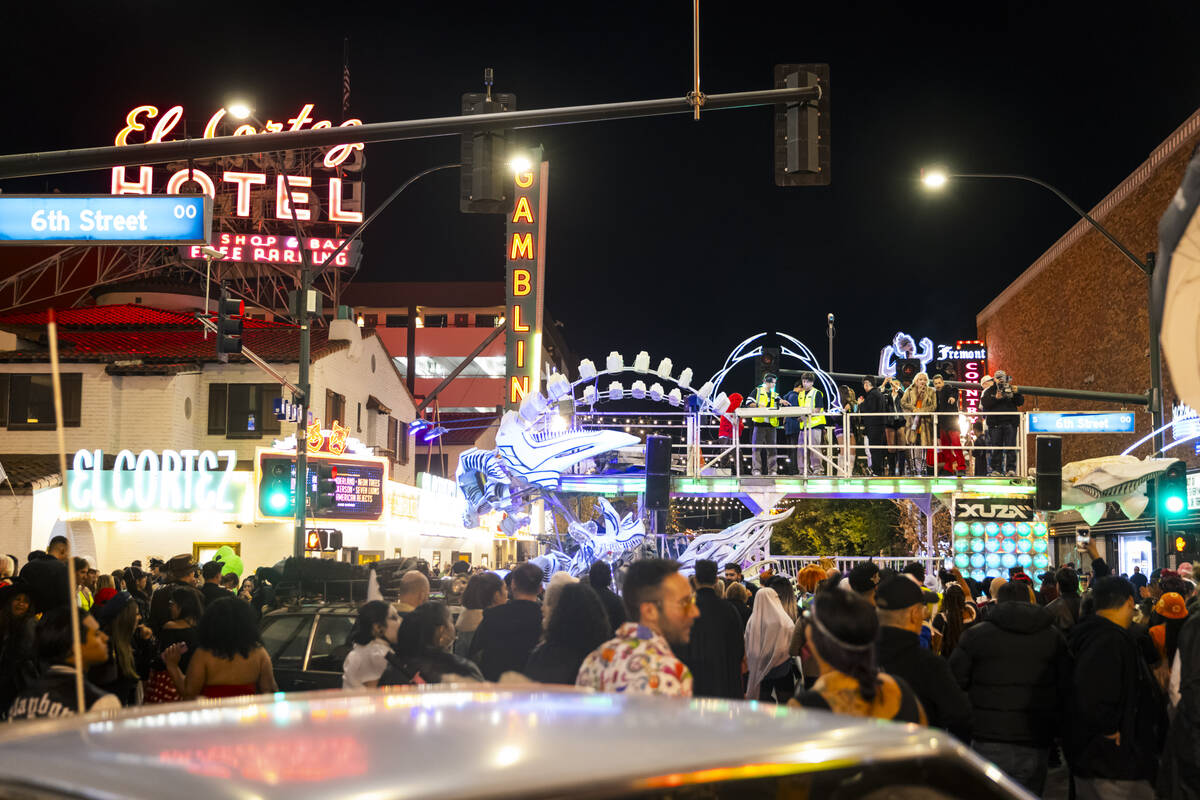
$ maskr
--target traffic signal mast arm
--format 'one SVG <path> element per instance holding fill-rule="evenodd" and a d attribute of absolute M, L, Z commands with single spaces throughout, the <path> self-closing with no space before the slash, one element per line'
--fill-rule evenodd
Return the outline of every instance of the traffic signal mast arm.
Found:
<path fill-rule="evenodd" d="M 325 147 L 354 142 L 369 143 L 468 134 L 479 130 L 532 128 L 556 125 L 693 112 L 694 107 L 686 96 L 662 99 L 576 106 L 364 124 L 360 126 L 210 138 L 20 154 L 0 156 L 0 179 L 96 170 L 133 164 L 148 165 L 179 161 L 189 161 L 294 149 Z M 817 86 L 794 87 L 745 92 L 705 95 L 705 111 L 784 104 L 790 102 L 820 99 L 821 89 Z"/>
<path fill-rule="evenodd" d="M 243 345 L 241 349 L 241 355 L 261 369 L 277 382 L 291 390 L 295 394 L 299 395 L 299 389 L 249 348 Z M 203 326 L 214 333 L 218 331 L 218 326 L 213 320 L 202 314 L 197 314 L 197 318 Z"/>

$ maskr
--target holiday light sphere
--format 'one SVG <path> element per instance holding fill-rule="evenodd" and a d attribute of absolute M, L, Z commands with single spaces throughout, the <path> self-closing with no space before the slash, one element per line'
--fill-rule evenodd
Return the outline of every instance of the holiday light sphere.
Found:
<path fill-rule="evenodd" d="M 979 538 L 975 538 L 971 540 L 971 550 L 975 553 L 982 553 L 985 547 L 983 539 Z"/>
<path fill-rule="evenodd" d="M 977 553 L 971 556 L 970 561 L 971 565 L 976 568 L 982 568 L 985 563 L 985 557 L 981 554 Z"/>
<path fill-rule="evenodd" d="M 1006 538 L 1001 540 L 1000 541 L 1001 550 L 1005 553 L 1010 553 L 1014 552 L 1016 548 L 1016 544 L 1015 540 Z"/>
<path fill-rule="evenodd" d="M 985 530 L 983 523 L 977 522 L 971 523 L 971 531 L 973 535 L 978 536 L 982 536 Z"/>
<path fill-rule="evenodd" d="M 1017 557 L 1012 554 L 1004 554 L 1001 558 L 1001 562 L 1004 568 L 1011 568 L 1017 565 Z"/>
<path fill-rule="evenodd" d="M 963 535 L 967 534 L 969 530 L 969 526 L 967 522 L 963 521 L 957 521 L 954 526 L 954 533 L 959 535 Z"/>
<path fill-rule="evenodd" d="M 990 553 L 996 552 L 1000 546 L 1000 540 L 993 538 L 985 539 L 984 546 L 986 551 Z"/>
<path fill-rule="evenodd" d="M 1019 553 L 1029 553 L 1033 544 L 1028 538 L 1023 538 L 1018 540 L 1017 539 L 1016 547 Z"/>
<path fill-rule="evenodd" d="M 988 568 L 993 569 L 999 567 L 1001 559 L 1000 554 L 992 553 L 987 555 L 985 560 Z"/>

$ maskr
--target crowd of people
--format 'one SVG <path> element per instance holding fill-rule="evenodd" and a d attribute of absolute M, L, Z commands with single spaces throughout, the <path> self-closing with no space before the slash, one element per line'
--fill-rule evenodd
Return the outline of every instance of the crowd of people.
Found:
<path fill-rule="evenodd" d="M 1033 579 L 1019 568 L 979 583 L 954 570 L 928 576 L 919 561 L 898 572 L 864 561 L 843 575 L 831 566 L 810 564 L 794 578 L 766 571 L 748 581 L 739 565 L 700 560 L 689 578 L 674 561 L 647 557 L 624 567 L 618 594 L 610 565 L 598 561 L 583 580 L 524 562 L 501 574 L 456 563 L 444 578 L 433 577 L 448 602 L 432 601 L 428 567 L 403 573 L 395 602 L 373 600 L 359 606 L 343 664 L 344 689 L 471 681 L 561 683 L 603 691 L 754 700 L 941 728 L 969 745 L 1034 794 L 1042 794 L 1050 768 L 1066 764 L 1080 798 L 1195 796 L 1200 786 L 1200 609 L 1191 563 L 1148 575 L 1115 576 L 1091 544 L 1089 573 L 1069 564 Z M 270 659 L 257 633 L 263 590 L 227 579 L 218 561 L 199 567 L 186 555 L 101 576 L 82 558 L 73 561 L 76 586 L 68 588 L 67 542 L 57 540 L 18 570 L 10 556 L 0 566 L 0 710 L 9 721 L 76 714 L 76 664 L 82 664 L 86 710 L 277 691 Z M 79 606 L 78 639 L 73 632 L 70 598 Z"/>
<path fill-rule="evenodd" d="M 860 391 L 843 384 L 834 403 L 827 403 L 824 391 L 814 386 L 815 375 L 804 372 L 791 390 L 780 395 L 777 376 L 767 372 L 751 395 L 730 394 L 730 405 L 719 424 L 718 435 L 724 441 L 740 438 L 744 427 L 732 414 L 739 408 L 782 409 L 812 409 L 812 413 L 750 417 L 750 460 L 753 475 L 786 473 L 815 475 L 922 476 L 933 473 L 936 455 L 938 475 L 1016 476 L 1018 413 L 1025 399 L 1004 370 L 981 378 L 979 407 L 984 413 L 967 428 L 959 404 L 960 390 L 949 386 L 942 375 L 919 372 L 907 385 L 895 377 L 865 377 Z"/>
<path fill-rule="evenodd" d="M 243 581 L 217 560 L 198 566 L 187 553 L 167 560 L 151 559 L 144 570 L 140 561 L 110 573 L 101 573 L 84 558 L 70 555 L 68 539 L 56 535 L 44 551 L 31 552 L 22 566 L 14 556 L 0 556 L 0 720 L 14 721 L 77 714 L 77 671 L 82 667 L 85 711 L 203 698 L 276 691 L 273 667 L 258 635 L 258 621 L 264 605 L 270 602 L 271 585 L 252 576 Z M 78 610 L 78 623 L 73 622 L 72 599 Z"/>

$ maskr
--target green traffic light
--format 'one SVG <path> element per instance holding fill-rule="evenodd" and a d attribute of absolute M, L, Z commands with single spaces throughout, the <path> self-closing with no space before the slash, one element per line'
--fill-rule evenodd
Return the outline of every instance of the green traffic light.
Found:
<path fill-rule="evenodd" d="M 268 505 L 272 511 L 282 511 L 286 509 L 290 503 L 290 499 L 289 495 L 281 491 L 277 491 L 270 494 L 268 498 Z"/>
<path fill-rule="evenodd" d="M 1168 513 L 1177 514 L 1184 510 L 1184 499 L 1176 495 L 1173 495 L 1166 498 L 1164 505 L 1165 509 Z"/>

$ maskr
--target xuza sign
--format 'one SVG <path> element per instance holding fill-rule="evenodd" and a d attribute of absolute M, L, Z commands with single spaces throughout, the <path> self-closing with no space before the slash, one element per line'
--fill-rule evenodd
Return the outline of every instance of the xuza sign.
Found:
<path fill-rule="evenodd" d="M 212 204 L 209 198 L 202 196 L 158 195 L 136 196 L 84 195 L 0 195 L 0 244 L 201 244 L 208 241 L 211 230 Z"/>

